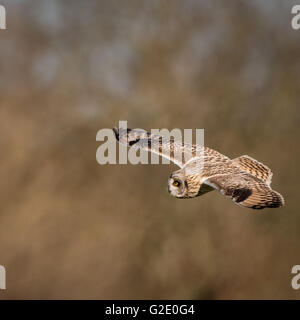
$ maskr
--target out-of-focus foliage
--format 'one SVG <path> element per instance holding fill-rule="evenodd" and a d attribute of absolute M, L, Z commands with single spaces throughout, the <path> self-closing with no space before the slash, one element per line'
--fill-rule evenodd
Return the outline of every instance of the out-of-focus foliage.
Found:
<path fill-rule="evenodd" d="M 298 200 L 299 174 L 299 153 L 300 31 L 291 30 L 291 1 L 152 1 L 90 1 L 2 0 L 7 10 L 7 31 L 0 31 L 0 125 L 1 129 L 0 186 L 1 205 L 0 218 L 0 263 L 7 268 L 7 290 L 0 293 L 0 298 L 178 298 L 209 299 L 230 298 L 299 298 L 299 293 L 291 288 L 291 267 L 300 263 L 300 221 Z M 215 192 L 190 200 L 178 200 L 169 196 L 166 190 L 168 176 L 175 166 L 112 165 L 100 166 L 94 159 L 99 143 L 94 140 L 99 129 L 117 125 L 119 120 L 127 120 L 131 127 L 150 128 L 205 128 L 205 144 L 233 158 L 243 154 L 248 154 L 271 167 L 274 173 L 272 186 L 286 197 L 286 207 L 277 210 L 251 211 L 237 206 Z"/>

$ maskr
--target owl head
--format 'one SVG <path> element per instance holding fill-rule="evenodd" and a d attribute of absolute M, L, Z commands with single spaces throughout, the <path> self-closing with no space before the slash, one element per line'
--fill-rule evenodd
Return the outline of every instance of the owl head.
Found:
<path fill-rule="evenodd" d="M 201 184 L 200 179 L 200 175 L 190 174 L 186 174 L 192 172 L 190 171 L 187 172 L 186 168 L 184 168 L 179 170 L 172 173 L 168 181 L 168 190 L 171 195 L 177 198 L 185 199 L 188 198 L 192 198 L 200 195 L 199 191 L 200 191 Z"/>
<path fill-rule="evenodd" d="M 172 173 L 168 181 L 168 192 L 173 196 L 179 198 L 184 198 L 186 197 L 188 192 L 188 188 L 185 177 L 181 174 L 176 172 L 177 173 Z"/>

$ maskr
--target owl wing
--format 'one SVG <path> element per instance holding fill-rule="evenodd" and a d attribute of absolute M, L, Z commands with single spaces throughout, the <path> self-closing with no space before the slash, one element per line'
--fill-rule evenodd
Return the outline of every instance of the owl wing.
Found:
<path fill-rule="evenodd" d="M 253 209 L 276 208 L 284 205 L 284 198 L 277 192 L 273 190 L 263 181 L 249 174 L 241 172 L 240 174 L 231 174 L 217 175 L 207 178 L 202 182 L 212 187 L 224 195 L 230 197 L 232 201 L 239 205 Z"/>
<path fill-rule="evenodd" d="M 171 161 L 177 165 L 181 168 L 191 159 L 195 159 L 197 152 L 200 153 L 200 146 L 196 147 L 193 145 L 175 141 L 171 138 L 166 138 L 162 136 L 158 135 L 154 135 L 141 129 L 121 129 L 114 128 L 113 130 L 116 138 L 120 143 L 125 145 L 139 149 L 145 150 L 163 157 Z"/>
<path fill-rule="evenodd" d="M 239 157 L 232 160 L 232 162 L 236 165 L 243 171 L 244 171 L 254 176 L 263 181 L 268 185 L 270 186 L 272 179 L 273 174 L 270 168 L 268 167 L 264 164 L 254 159 L 247 155 L 244 155 Z"/>

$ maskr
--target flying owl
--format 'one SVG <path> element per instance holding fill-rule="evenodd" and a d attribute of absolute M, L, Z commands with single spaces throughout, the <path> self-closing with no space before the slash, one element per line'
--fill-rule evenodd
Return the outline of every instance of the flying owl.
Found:
<path fill-rule="evenodd" d="M 171 195 L 177 198 L 184 199 L 192 198 L 200 196 L 208 192 L 215 190 L 228 197 L 236 204 L 245 207 L 253 209 L 276 208 L 284 205 L 284 199 L 281 194 L 271 189 L 271 181 L 273 173 L 267 166 L 246 155 L 231 159 L 224 155 L 214 150 L 207 147 L 174 141 L 174 139 L 167 139 L 159 135 L 155 135 L 140 129 L 120 129 L 114 128 L 115 138 L 122 144 L 155 153 L 163 157 L 168 159 L 180 167 L 180 169 L 172 173 L 168 181 L 168 190 Z M 202 162 L 198 161 L 198 154 L 202 154 Z"/>

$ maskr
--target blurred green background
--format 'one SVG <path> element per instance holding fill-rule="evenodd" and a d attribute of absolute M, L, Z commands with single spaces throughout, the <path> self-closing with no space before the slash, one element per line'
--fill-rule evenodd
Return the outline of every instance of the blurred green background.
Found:
<path fill-rule="evenodd" d="M 257 299 L 300 298 L 300 292 L 291 288 L 291 266 L 300 263 L 300 221 L 298 200 L 299 168 L 300 31 L 291 29 L 291 8 L 295 1 L 243 1 L 147 0 L 115 1 L 1 0 L 7 11 L 7 31 L 0 30 L 0 124 L 1 131 L 0 183 L 0 263 L 7 269 L 7 291 L 0 291 L 0 299 L 68 299 L 139 299 L 143 298 L 172 299 Z M 206 145 L 232 158 L 247 154 L 268 165 L 274 172 L 272 187 L 283 194 L 287 203 L 284 208 L 253 211 L 241 208 L 215 192 L 190 200 L 178 200 L 167 194 L 167 179 L 175 165 L 99 165 L 96 161 L 96 151 L 100 143 L 96 141 L 97 130 L 116 126 L 119 120 L 128 120 L 129 127 L 150 128 L 204 128 Z"/>

